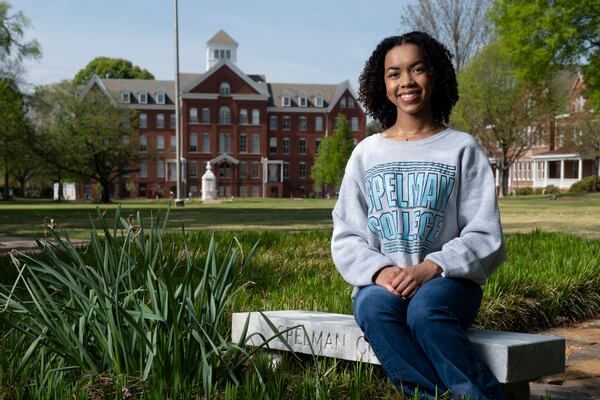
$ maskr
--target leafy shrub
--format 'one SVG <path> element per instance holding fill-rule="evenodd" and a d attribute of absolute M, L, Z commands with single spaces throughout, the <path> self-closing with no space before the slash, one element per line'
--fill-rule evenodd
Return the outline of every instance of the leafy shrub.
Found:
<path fill-rule="evenodd" d="M 240 370 L 252 365 L 242 342 L 230 343 L 227 333 L 228 303 L 242 286 L 238 284 L 241 271 L 256 249 L 256 245 L 244 256 L 242 246 L 235 238 L 222 253 L 213 237 L 207 249 L 192 251 L 187 245 L 185 232 L 181 233 L 183 245 L 163 241 L 166 221 L 160 227 L 154 217 L 149 231 L 142 228 L 140 215 L 123 219 L 117 209 L 114 227 L 109 228 L 102 214 L 98 211 L 103 238 L 94 229 L 86 252 L 82 254 L 67 238 L 50 231 L 56 244 L 39 244 L 41 254 L 11 256 L 19 275 L 12 286 L 0 286 L 0 321 L 18 332 L 21 338 L 20 347 L 27 346 L 16 372 L 40 367 L 48 373 L 40 380 L 44 381 L 56 371 L 77 370 L 89 372 L 95 375 L 107 372 L 114 375 L 137 376 L 144 381 L 151 377 L 162 386 L 165 393 L 181 393 L 181 388 L 200 386 L 200 392 L 210 397 L 216 386 L 231 381 L 236 382 Z"/>
<path fill-rule="evenodd" d="M 537 195 L 541 195 L 543 194 L 543 190 L 545 189 L 539 187 L 534 189 L 534 194 Z"/>
<path fill-rule="evenodd" d="M 532 195 L 534 192 L 533 188 L 529 187 L 525 187 L 523 188 L 519 188 L 517 191 L 517 195 L 525 196 L 528 195 Z"/>
<path fill-rule="evenodd" d="M 558 194 L 560 193 L 560 189 L 556 186 L 552 185 L 547 185 L 543 190 L 543 194 Z"/>
<path fill-rule="evenodd" d="M 569 193 L 599 192 L 600 190 L 600 177 L 596 177 L 596 183 L 594 176 L 588 176 L 574 183 L 569 189 Z"/>

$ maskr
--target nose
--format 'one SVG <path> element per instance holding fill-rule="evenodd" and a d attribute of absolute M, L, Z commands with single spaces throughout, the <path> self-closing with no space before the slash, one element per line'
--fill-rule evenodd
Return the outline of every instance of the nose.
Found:
<path fill-rule="evenodd" d="M 400 83 L 400 87 L 403 88 L 411 86 L 414 82 L 412 75 L 413 74 L 407 73 L 409 74 L 403 74 Z"/>

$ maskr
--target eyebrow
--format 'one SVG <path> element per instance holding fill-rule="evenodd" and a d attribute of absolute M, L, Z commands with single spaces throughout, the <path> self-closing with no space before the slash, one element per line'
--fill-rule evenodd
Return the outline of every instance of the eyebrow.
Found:
<path fill-rule="evenodd" d="M 422 60 L 418 60 L 409 65 L 409 69 L 414 67 L 415 66 L 419 64 L 426 64 L 426 62 Z M 395 66 L 390 66 L 385 70 L 386 72 L 389 70 L 396 70 L 400 69 L 399 67 Z"/>

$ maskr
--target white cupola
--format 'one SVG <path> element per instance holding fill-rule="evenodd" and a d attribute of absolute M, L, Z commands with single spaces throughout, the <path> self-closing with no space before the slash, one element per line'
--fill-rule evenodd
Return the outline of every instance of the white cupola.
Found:
<path fill-rule="evenodd" d="M 207 43 L 206 69 L 208 70 L 213 66 L 222 60 L 225 59 L 232 61 L 233 63 L 237 63 L 237 53 L 238 43 L 223 30 L 221 30 L 211 38 Z"/>

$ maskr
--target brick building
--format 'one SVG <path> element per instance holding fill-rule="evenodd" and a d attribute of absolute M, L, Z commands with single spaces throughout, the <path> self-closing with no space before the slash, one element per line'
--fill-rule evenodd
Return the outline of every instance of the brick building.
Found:
<path fill-rule="evenodd" d="M 321 139 L 334 131 L 338 114 L 346 115 L 355 143 L 366 137 L 366 117 L 349 82 L 330 84 L 271 83 L 263 75 L 247 75 L 236 66 L 238 43 L 222 30 L 207 42 L 206 72 L 194 74 L 180 73 L 183 187 L 185 192 L 195 196 L 200 196 L 202 175 L 205 171 L 206 161 L 210 161 L 217 180 L 219 197 L 305 197 L 315 190 L 319 195 L 319 188 L 313 188 L 310 173 Z M 139 165 L 139 170 L 116 184 L 113 193 L 114 197 L 145 197 L 166 196 L 176 187 L 175 92 L 173 80 L 102 79 L 96 76 L 87 85 L 86 90 L 100 89 L 118 106 L 135 109 L 139 112 L 140 151 L 153 155 Z"/>

